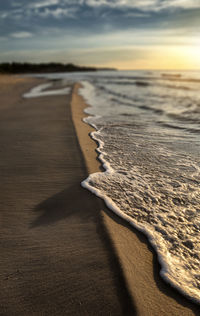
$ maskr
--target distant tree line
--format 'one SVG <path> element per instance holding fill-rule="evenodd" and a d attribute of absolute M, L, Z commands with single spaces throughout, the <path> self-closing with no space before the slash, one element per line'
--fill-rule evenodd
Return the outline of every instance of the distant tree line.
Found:
<path fill-rule="evenodd" d="M 77 66 L 73 64 L 69 63 L 70 64 L 54 63 L 41 63 L 37 64 L 29 63 L 23 63 L 13 62 L 11 63 L 1 63 L 0 66 L 0 73 L 15 74 L 36 73 L 44 73 L 65 72 L 71 72 L 92 71 L 97 71 L 98 69 L 94 67 L 91 67 Z M 106 69 L 102 69 L 100 70 L 104 70 Z"/>

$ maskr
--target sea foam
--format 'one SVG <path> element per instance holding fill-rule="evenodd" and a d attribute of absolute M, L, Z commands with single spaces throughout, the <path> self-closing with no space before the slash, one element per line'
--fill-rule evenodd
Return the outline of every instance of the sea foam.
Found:
<path fill-rule="evenodd" d="M 59 95 L 66 95 L 70 93 L 71 89 L 72 88 L 68 87 L 60 89 L 55 89 L 49 90 L 53 85 L 53 83 L 44 83 L 46 84 L 41 84 L 31 89 L 29 92 L 24 94 L 23 97 L 26 98 L 32 98 L 48 96 Z"/>
<path fill-rule="evenodd" d="M 104 83 L 101 79 L 94 81 L 82 81 L 82 87 L 79 91 L 89 106 L 85 111 L 89 116 L 84 120 L 97 130 L 90 135 L 99 144 L 98 148 L 99 158 L 106 172 L 92 173 L 81 185 L 86 188 L 104 200 L 107 206 L 119 216 L 146 235 L 157 253 L 162 268 L 160 273 L 163 278 L 183 294 L 196 302 L 200 304 L 200 276 L 199 272 L 200 260 L 200 246 L 199 242 L 200 220 L 200 211 L 199 207 L 200 197 L 199 185 L 200 181 L 200 164 L 196 149 L 196 138 L 178 131 L 172 135 L 170 130 L 163 127 L 164 130 L 155 127 L 156 123 L 144 108 L 139 109 L 136 102 L 132 102 L 132 112 L 127 108 L 125 100 L 125 90 L 127 94 L 127 99 L 132 97 L 132 92 L 127 86 L 117 89 L 104 78 Z M 116 104 L 112 97 L 117 92 L 121 97 L 120 104 Z M 154 120 L 161 119 L 158 111 Z M 142 95 L 141 100 L 145 100 L 146 106 L 151 107 Z M 180 110 L 178 106 L 173 112 L 178 114 Z M 193 153 L 189 148 L 193 140 Z M 166 111 L 170 111 L 170 104 Z M 162 104 L 155 105 L 161 108 Z M 141 84 L 141 89 L 145 88 Z"/>

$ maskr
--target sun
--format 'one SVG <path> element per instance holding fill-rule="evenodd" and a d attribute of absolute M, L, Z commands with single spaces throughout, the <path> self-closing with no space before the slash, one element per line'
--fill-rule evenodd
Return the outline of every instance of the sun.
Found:
<path fill-rule="evenodd" d="M 200 40 L 198 39 L 197 39 L 193 41 L 193 43 L 189 46 L 185 47 L 183 52 L 184 54 L 184 58 L 187 64 L 191 64 L 191 68 L 194 69 L 199 70 L 200 68 Z"/>

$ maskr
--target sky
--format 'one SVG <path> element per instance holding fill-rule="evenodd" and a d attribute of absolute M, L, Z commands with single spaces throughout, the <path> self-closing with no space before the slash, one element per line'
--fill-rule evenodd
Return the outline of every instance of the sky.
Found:
<path fill-rule="evenodd" d="M 113 67 L 120 69 L 200 69 L 200 0 L 0 0 L 0 62 L 54 62 L 73 63 L 86 66 Z"/>

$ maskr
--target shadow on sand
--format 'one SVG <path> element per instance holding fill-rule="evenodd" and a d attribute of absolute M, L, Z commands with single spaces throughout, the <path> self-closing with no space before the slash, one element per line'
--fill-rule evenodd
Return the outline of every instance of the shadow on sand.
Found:
<path fill-rule="evenodd" d="M 128 291 L 122 269 L 119 263 L 117 255 L 111 240 L 105 226 L 102 221 L 100 210 L 103 210 L 111 219 L 127 228 L 133 232 L 141 242 L 147 244 L 149 249 L 153 254 L 154 279 L 160 291 L 176 300 L 179 304 L 191 309 L 195 315 L 199 315 L 200 307 L 196 304 L 185 298 L 175 289 L 163 281 L 159 274 L 161 267 L 158 261 L 157 255 L 145 235 L 135 229 L 108 209 L 107 207 L 103 205 L 102 201 L 88 191 L 80 187 L 80 183 L 78 183 L 65 190 L 53 196 L 39 204 L 35 209 L 35 211 L 40 214 L 31 225 L 31 228 L 49 225 L 61 220 L 65 220 L 71 216 L 76 217 L 83 222 L 87 223 L 93 221 L 96 226 L 96 231 L 104 246 L 107 251 L 107 255 L 109 259 L 110 269 L 114 272 L 115 276 L 116 287 L 118 291 L 118 295 L 123 308 L 123 315 L 137 315 L 136 307 L 133 302 Z"/>
<path fill-rule="evenodd" d="M 47 226 L 52 225 L 60 221 L 66 221 L 66 231 L 67 229 L 68 220 L 74 220 L 82 223 L 81 226 L 85 225 L 85 231 L 87 228 L 93 222 L 95 234 L 87 235 L 92 240 L 98 238 L 103 245 L 110 267 L 110 275 L 112 273 L 118 298 L 122 308 L 123 315 L 137 315 L 136 307 L 128 291 L 122 269 L 120 265 L 113 245 L 104 224 L 103 224 L 101 212 L 102 208 L 102 201 L 91 193 L 81 187 L 79 182 L 60 192 L 37 205 L 34 211 L 38 213 L 38 217 L 31 223 L 30 228 L 33 229 L 42 226 Z M 109 214 L 110 210 L 106 210 Z M 86 247 L 88 246 L 86 240 Z"/>

